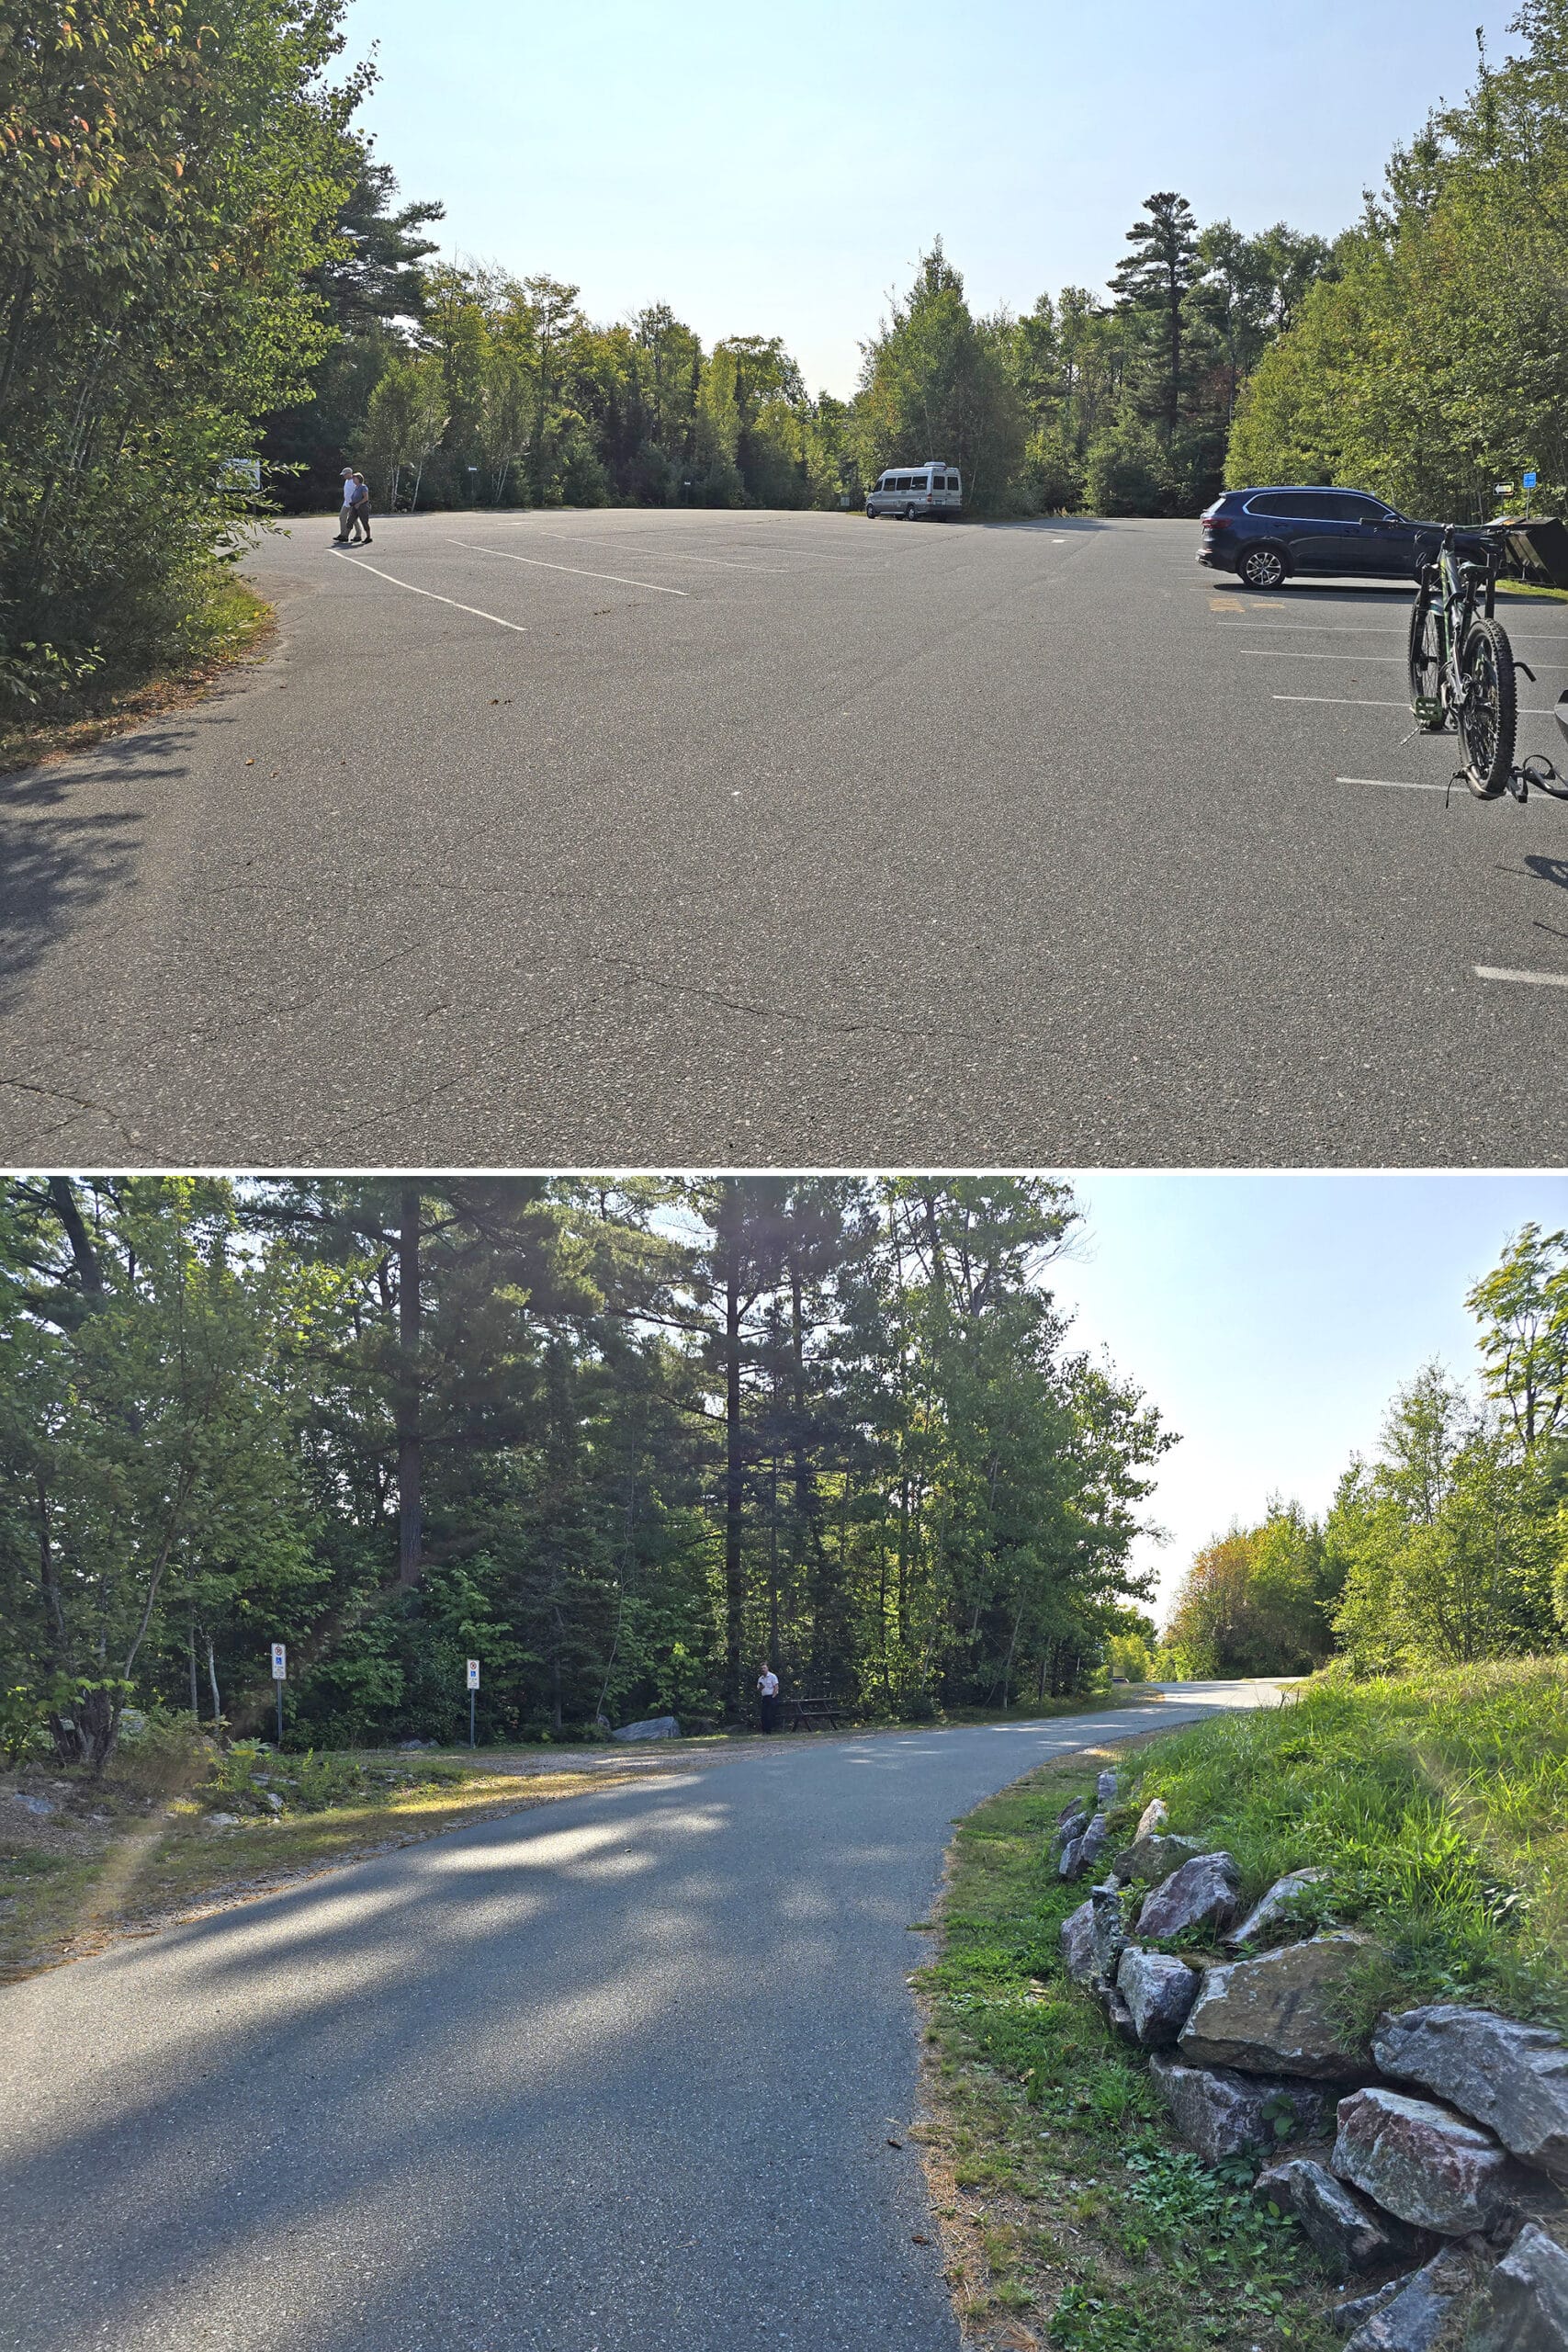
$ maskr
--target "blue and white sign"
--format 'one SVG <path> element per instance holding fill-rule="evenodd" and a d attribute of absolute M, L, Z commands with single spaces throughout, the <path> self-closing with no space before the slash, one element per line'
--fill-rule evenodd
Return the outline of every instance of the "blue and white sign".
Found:
<path fill-rule="evenodd" d="M 1534 490 L 1538 485 L 1538 473 L 1532 470 L 1526 472 L 1523 476 L 1523 487 L 1527 490 Z"/>
<path fill-rule="evenodd" d="M 271 1675 L 275 1681 L 281 1682 L 287 1679 L 286 1645 L 280 1642 L 274 1642 L 271 1645 Z"/>
<path fill-rule="evenodd" d="M 469 1690 L 477 1690 L 479 1686 L 479 1661 L 471 1658 L 467 1661 L 467 1686 Z"/>

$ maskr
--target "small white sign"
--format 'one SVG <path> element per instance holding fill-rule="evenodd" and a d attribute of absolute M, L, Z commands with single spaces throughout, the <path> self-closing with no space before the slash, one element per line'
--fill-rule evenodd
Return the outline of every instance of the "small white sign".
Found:
<path fill-rule="evenodd" d="M 276 1681 L 287 1679 L 286 1645 L 280 1642 L 274 1642 L 271 1645 L 271 1677 Z"/>
<path fill-rule="evenodd" d="M 471 1658 L 467 1661 L 467 1687 L 472 1691 L 479 1688 L 479 1661 Z"/>

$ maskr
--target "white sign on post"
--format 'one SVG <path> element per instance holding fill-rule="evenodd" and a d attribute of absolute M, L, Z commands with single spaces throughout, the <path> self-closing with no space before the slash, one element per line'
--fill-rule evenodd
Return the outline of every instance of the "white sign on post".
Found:
<path fill-rule="evenodd" d="M 287 1679 L 286 1645 L 280 1642 L 274 1642 L 271 1645 L 271 1678 L 279 1682 Z"/>
<path fill-rule="evenodd" d="M 479 1661 L 471 1658 L 467 1661 L 467 1686 L 471 1691 L 479 1688 Z"/>

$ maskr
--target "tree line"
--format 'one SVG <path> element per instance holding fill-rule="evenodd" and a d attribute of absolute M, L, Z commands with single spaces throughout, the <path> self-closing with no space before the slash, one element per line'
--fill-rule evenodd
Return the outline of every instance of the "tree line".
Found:
<path fill-rule="evenodd" d="M 480 1738 L 575 1737 L 650 1713 L 716 1724 L 749 1722 L 764 1658 L 795 1694 L 832 1696 L 863 1715 L 908 1720 L 1080 1690 L 1100 1672 L 1111 1639 L 1152 1630 L 1131 1552 L 1155 1464 L 1172 1438 L 1137 1387 L 1073 1348 L 1044 1277 L 1079 1217 L 1069 1189 L 1047 1179 L 250 1180 L 50 1177 L 0 1183 L 0 1587 L 10 1713 L 44 1724 L 62 1762 L 105 1762 L 128 1704 L 163 1706 L 249 1731 L 266 1727 L 268 1643 L 288 1643 L 287 1737 L 303 1746 L 452 1736 L 466 1727 L 465 1658 L 481 1659 Z"/>
<path fill-rule="evenodd" d="M 1307 289 L 1290 330 L 1266 348 L 1242 392 L 1227 466 L 1229 481 L 1348 482 L 1382 494 L 1412 512 L 1445 519 L 1483 519 L 1519 500 L 1522 472 L 1539 471 L 1538 513 L 1568 500 L 1568 343 L 1562 327 L 1568 282 L 1568 0 L 1526 0 L 1510 29 L 1519 47 L 1495 67 L 1482 44 L 1477 83 L 1461 102 L 1437 109 L 1416 138 L 1395 151 L 1382 190 L 1369 197 L 1362 220 L 1336 241 L 1330 267 Z"/>
<path fill-rule="evenodd" d="M 1194 1558 L 1169 1617 L 1161 1656 L 1168 1669 L 1184 1676 L 1308 1672 L 1337 1656 L 1357 1671 L 1385 1671 L 1549 1652 L 1568 1643 L 1568 1234 L 1526 1225 L 1465 1302 L 1477 1321 L 1482 1378 L 1473 1393 L 1436 1363 L 1426 1364 L 1392 1401 L 1375 1455 L 1351 1459 L 1321 1521 L 1293 1503 L 1274 1505 L 1259 1525 L 1232 1528 Z"/>

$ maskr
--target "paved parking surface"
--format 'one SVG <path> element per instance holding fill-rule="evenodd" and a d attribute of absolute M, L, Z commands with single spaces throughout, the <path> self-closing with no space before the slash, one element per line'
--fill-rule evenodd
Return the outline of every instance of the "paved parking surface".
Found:
<path fill-rule="evenodd" d="M 334 553 L 320 523 L 263 543 L 251 568 L 282 617 L 273 658 L 202 707 L 5 785 L 0 1153 L 7 1160 L 259 1164 L 1541 1163 L 1568 1147 L 1562 983 L 1568 982 L 1568 808 L 1447 797 L 1452 744 L 1409 737 L 1402 658 L 1407 596 L 1395 586 L 1299 584 L 1265 598 L 1198 569 L 1191 524 L 869 525 L 856 515 L 612 512 L 384 519 L 360 558 Z M 1521 749 L 1555 747 L 1549 710 L 1568 675 L 1568 612 L 1520 598 L 1505 614 L 1540 684 L 1524 687 Z"/>
<path fill-rule="evenodd" d="M 749 1743 L 703 1769 L 623 1784 L 455 1832 L 0 1991 L 0 2342 L 16 2352 L 753 2352 L 775 2344 L 823 2352 L 957 2352 L 957 2337 L 909 2121 L 917 2093 L 916 2019 L 905 1976 L 931 1949 L 911 1928 L 930 1916 L 951 1817 L 1047 1758 L 1227 1706 L 1274 1703 L 1269 1684 L 1184 1686 L 1166 1701 L 1050 1723 Z"/>

